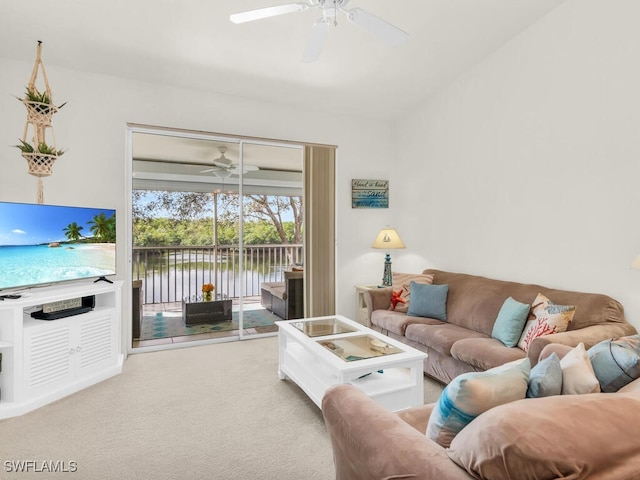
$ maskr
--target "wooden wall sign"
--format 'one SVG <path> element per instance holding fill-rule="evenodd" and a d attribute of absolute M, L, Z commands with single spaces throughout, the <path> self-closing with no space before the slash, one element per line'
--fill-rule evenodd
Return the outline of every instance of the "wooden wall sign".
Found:
<path fill-rule="evenodd" d="M 352 179 L 352 208 L 389 208 L 389 180 L 359 179 Z"/>

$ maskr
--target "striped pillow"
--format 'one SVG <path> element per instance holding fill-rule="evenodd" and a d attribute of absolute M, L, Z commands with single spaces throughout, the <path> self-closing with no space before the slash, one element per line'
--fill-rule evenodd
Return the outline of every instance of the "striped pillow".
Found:
<path fill-rule="evenodd" d="M 587 353 L 603 392 L 615 392 L 632 381 L 640 377 L 640 335 L 634 335 L 610 340 L 605 340 L 591 347 Z"/>

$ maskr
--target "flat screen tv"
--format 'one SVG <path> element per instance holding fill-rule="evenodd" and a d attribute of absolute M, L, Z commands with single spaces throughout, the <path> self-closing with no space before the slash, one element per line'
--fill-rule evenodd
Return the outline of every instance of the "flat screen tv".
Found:
<path fill-rule="evenodd" d="M 13 289 L 20 287 L 38 286 L 81 279 L 105 277 L 116 273 L 116 226 L 114 209 L 4 202 L 0 202 L 0 290 Z"/>

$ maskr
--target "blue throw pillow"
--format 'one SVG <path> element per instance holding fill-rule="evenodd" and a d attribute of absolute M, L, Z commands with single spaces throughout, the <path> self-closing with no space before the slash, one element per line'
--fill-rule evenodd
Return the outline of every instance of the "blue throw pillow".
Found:
<path fill-rule="evenodd" d="M 440 285 L 422 284 L 411 281 L 410 287 L 411 295 L 411 300 L 407 315 L 425 317 L 446 321 L 446 303 L 448 292 L 448 285 Z"/>
<path fill-rule="evenodd" d="M 559 356 L 554 352 L 548 357 L 542 360 L 531 369 L 526 396 L 528 398 L 537 398 L 561 394 L 563 377 Z"/>
<path fill-rule="evenodd" d="M 530 305 L 519 302 L 510 297 L 504 302 L 499 312 L 493 327 L 492 333 L 492 337 L 500 341 L 507 347 L 513 347 L 517 346 L 530 310 Z"/>

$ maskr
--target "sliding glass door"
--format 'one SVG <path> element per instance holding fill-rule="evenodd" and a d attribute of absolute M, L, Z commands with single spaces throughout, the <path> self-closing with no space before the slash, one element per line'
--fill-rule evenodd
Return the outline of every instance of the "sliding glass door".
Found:
<path fill-rule="evenodd" d="M 277 330 L 274 321 L 302 315 L 304 310 L 304 277 L 303 150 L 301 146 L 188 132 L 132 127 L 130 133 L 132 176 L 131 218 L 132 310 L 132 348 L 161 348 L 192 341 L 226 341 L 250 336 L 273 335 Z"/>
<path fill-rule="evenodd" d="M 242 232 L 241 236 L 243 256 L 241 266 L 243 289 L 241 315 L 241 337 L 247 335 L 253 336 L 277 331 L 274 321 L 304 317 L 303 283 L 304 279 L 304 256 L 303 239 L 304 225 L 303 204 L 303 150 L 300 146 L 244 140 L 240 144 L 240 158 L 242 167 L 240 205 Z"/>

